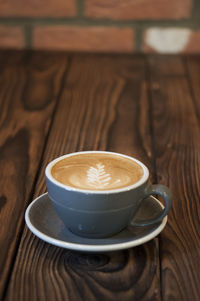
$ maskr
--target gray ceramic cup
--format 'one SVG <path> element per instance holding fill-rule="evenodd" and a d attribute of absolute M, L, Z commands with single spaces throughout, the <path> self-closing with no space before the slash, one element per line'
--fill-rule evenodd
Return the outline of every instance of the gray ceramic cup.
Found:
<path fill-rule="evenodd" d="M 80 236 L 91 238 L 100 238 L 110 236 L 119 232 L 129 225 L 137 212 L 143 200 L 151 195 L 159 195 L 163 197 L 165 205 L 161 215 L 151 220 L 147 220 L 137 226 L 145 226 L 154 224 L 162 221 L 162 220 L 167 214 L 171 206 L 172 199 L 172 195 L 169 189 L 163 185 L 148 185 L 149 175 L 148 168 L 141 162 L 134 158 L 122 154 L 109 152 L 100 152 L 103 153 L 108 153 L 128 158 L 139 164 L 143 170 L 143 176 L 139 181 L 132 185 L 118 189 L 98 191 L 84 190 L 65 185 L 59 182 L 52 176 L 51 171 L 54 164 L 68 156 L 84 153 L 100 153 L 97 151 L 90 151 L 86 152 L 78 152 L 65 155 L 58 158 L 50 162 L 46 168 L 45 173 L 48 195 L 57 213 L 68 229 Z"/>

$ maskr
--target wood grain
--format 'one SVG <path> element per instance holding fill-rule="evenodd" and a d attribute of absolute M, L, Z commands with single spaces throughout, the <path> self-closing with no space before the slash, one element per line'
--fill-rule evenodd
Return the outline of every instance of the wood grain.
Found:
<path fill-rule="evenodd" d="M 161 233 L 160 248 L 161 264 L 162 276 L 162 296 L 163 300 L 194 300 L 198 301 L 200 297 L 200 290 L 199 286 L 200 278 L 200 236 L 199 231 L 200 211 L 199 202 L 200 180 L 200 140 L 199 138 L 200 130 L 188 80 L 184 74 L 171 77 L 167 77 L 160 72 L 160 66 L 158 70 L 153 70 L 152 83 L 157 82 L 157 88 L 152 87 L 152 112 L 156 165 L 157 176 L 160 183 L 168 184 L 173 193 L 174 198 L 172 210 L 169 215 L 168 230 Z M 168 58 L 167 61 L 168 65 L 173 65 L 172 69 L 176 69 L 176 64 Z M 157 61 L 154 68 L 162 62 Z M 168 66 L 168 70 L 172 67 Z"/>
<path fill-rule="evenodd" d="M 200 57 L 198 56 L 194 56 L 192 57 L 186 57 L 185 61 L 184 59 L 185 65 L 185 67 L 187 72 L 190 89 L 194 104 L 195 108 L 195 111 L 197 115 L 198 120 L 200 121 L 200 100 L 199 102 L 200 96 Z"/>
<path fill-rule="evenodd" d="M 24 212 L 27 205 L 34 186 L 35 177 L 39 166 L 52 116 L 60 88 L 62 77 L 66 67 L 66 59 L 61 59 L 55 55 L 42 55 L 38 54 L 34 55 L 30 54 L 8 53 L 5 52 L 0 58 L 0 71 L 1 75 L 0 80 L 0 169 L 1 173 L 0 182 L 0 222 L 1 226 L 0 237 L 0 248 L 1 252 L 0 261 L 0 300 L 3 296 L 4 290 L 9 277 L 22 229 Z"/>
<path fill-rule="evenodd" d="M 149 167 L 151 155 L 150 139 L 148 115 L 147 86 L 145 78 L 145 63 L 143 58 L 134 57 L 81 55 L 73 58 L 67 78 L 65 87 L 57 109 L 43 157 L 43 162 L 36 186 L 34 197 L 45 191 L 44 174 L 44 168 L 49 161 L 62 154 L 74 151 L 94 149 L 118 151 L 135 156 L 144 161 Z M 158 243 L 156 239 L 142 246 L 121 252 L 97 255 L 81 254 L 54 247 L 41 241 L 33 235 L 25 228 L 20 245 L 14 268 L 7 292 L 6 300 L 123 300 L 160 300 Z"/>

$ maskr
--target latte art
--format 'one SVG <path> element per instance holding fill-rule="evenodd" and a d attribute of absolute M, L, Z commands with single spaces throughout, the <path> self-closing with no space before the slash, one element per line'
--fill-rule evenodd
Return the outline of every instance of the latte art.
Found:
<path fill-rule="evenodd" d="M 108 186 L 111 181 L 112 178 L 111 178 L 110 174 L 105 172 L 105 168 L 103 164 L 97 162 L 96 167 L 91 166 L 88 170 L 86 179 L 87 183 L 93 187 L 98 187 L 100 188 Z"/>
<path fill-rule="evenodd" d="M 88 190 L 110 190 L 125 187 L 133 184 L 139 181 L 143 175 L 143 170 L 141 166 L 134 161 L 130 159 L 124 157 L 111 154 L 98 153 L 92 154 L 94 153 L 85 154 L 80 154 L 67 157 L 57 162 L 52 168 L 51 172 L 53 177 L 62 184 L 76 188 Z"/>

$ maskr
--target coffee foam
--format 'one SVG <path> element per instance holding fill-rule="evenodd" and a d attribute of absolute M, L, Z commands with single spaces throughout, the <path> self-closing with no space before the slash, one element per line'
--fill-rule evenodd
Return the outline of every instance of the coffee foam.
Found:
<path fill-rule="evenodd" d="M 143 168 L 139 164 L 134 161 L 130 159 L 125 157 L 112 154 L 98 153 L 83 153 L 64 158 L 59 161 L 52 167 L 51 172 L 53 177 L 59 182 L 65 185 L 76 188 L 86 190 L 111 190 L 121 188 L 132 185 L 137 182 L 142 178 L 143 174 Z"/>

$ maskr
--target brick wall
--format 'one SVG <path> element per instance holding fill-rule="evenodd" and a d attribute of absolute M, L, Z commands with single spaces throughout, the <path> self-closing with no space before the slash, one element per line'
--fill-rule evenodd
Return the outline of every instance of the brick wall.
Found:
<path fill-rule="evenodd" d="M 78 51 L 109 52 L 147 52 L 170 53 L 196 53 L 200 52 L 200 0 L 40 0 L 0 0 L 0 48 L 31 49 L 44 49 Z"/>

